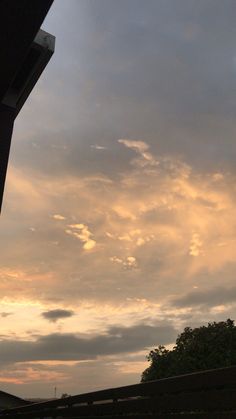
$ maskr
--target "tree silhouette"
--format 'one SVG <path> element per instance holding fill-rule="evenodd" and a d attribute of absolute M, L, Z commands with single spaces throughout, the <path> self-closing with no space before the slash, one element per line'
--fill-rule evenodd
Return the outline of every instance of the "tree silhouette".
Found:
<path fill-rule="evenodd" d="M 175 346 L 172 350 L 168 350 L 164 346 L 160 346 L 150 352 L 147 358 L 151 365 L 142 373 L 141 381 L 144 382 L 152 380 L 204 370 L 236 365 L 236 327 L 233 320 L 229 319 L 227 321 L 208 323 L 208 325 L 195 328 L 186 327 L 182 333 L 177 338 Z"/>

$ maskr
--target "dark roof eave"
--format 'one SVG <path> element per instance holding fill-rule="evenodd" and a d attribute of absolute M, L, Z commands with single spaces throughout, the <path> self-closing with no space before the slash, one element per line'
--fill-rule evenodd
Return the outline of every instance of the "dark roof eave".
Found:
<path fill-rule="evenodd" d="M 21 66 L 30 47 L 46 15 L 54 0 L 2 0 L 0 3 L 0 37 L 1 41 L 0 56 L 1 67 L 0 68 L 0 102 L 1 102 L 13 80 L 15 75 Z"/>

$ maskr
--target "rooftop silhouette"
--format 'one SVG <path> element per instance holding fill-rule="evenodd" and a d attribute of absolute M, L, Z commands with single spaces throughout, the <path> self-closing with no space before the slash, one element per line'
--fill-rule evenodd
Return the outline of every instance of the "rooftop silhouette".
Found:
<path fill-rule="evenodd" d="M 0 3 L 0 40 L 1 38 L 0 59 L 1 64 L 0 71 L 0 210 L 1 208 L 9 156 L 9 154 L 14 121 L 52 55 L 54 51 L 55 37 L 39 29 L 48 11 L 54 0 L 36 0 L 33 2 L 29 0 L 7 0 Z"/>

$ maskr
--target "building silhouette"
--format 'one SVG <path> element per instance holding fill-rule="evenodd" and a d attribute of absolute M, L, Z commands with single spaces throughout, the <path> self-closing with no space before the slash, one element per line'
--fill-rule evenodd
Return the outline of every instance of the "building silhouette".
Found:
<path fill-rule="evenodd" d="M 55 41 L 55 37 L 40 29 L 40 27 L 54 0 L 1 0 L 0 5 L 0 38 L 1 42 L 0 51 L 0 151 L 0 211 L 1 209 L 8 162 L 12 134 L 15 119 L 54 52 Z"/>
<path fill-rule="evenodd" d="M 0 411 L 6 409 L 11 408 L 24 406 L 28 404 L 31 404 L 31 402 L 18 397 L 6 392 L 2 391 L 0 391 Z"/>

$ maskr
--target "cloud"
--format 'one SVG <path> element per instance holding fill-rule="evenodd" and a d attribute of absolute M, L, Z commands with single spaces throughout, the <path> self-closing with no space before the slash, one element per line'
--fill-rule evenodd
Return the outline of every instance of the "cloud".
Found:
<path fill-rule="evenodd" d="M 64 220 L 67 219 L 63 216 L 59 214 L 54 214 L 53 217 L 55 220 Z"/>
<path fill-rule="evenodd" d="M 0 377 L 1 389 L 5 385 L 10 383 L 12 387 L 16 386 L 14 393 L 18 395 L 22 388 L 22 386 L 29 386 L 27 393 L 30 398 L 32 387 L 33 389 L 36 384 L 36 388 L 43 384 L 47 388 L 48 384 L 54 382 L 60 382 L 64 381 L 69 378 L 65 371 L 62 371 L 62 369 L 54 367 L 54 369 L 51 365 L 47 365 L 36 363 L 20 363 L 16 364 L 8 364 L 5 369 L 2 364 Z"/>
<path fill-rule="evenodd" d="M 50 23 L 60 38 L 61 54 L 56 55 L 47 70 L 46 77 L 24 107 L 24 116 L 18 122 L 18 139 L 15 143 L 14 161 L 22 165 L 37 167 L 40 172 L 42 167 L 50 174 L 76 171 L 97 168 L 101 171 L 109 167 L 109 174 L 117 167 L 123 167 L 124 155 L 117 156 L 117 149 L 110 152 L 109 156 L 97 156 L 104 153 L 92 153 L 89 144 L 101 144 L 109 147 L 122 131 L 127 138 L 147 138 L 155 149 L 159 148 L 161 152 L 177 153 L 206 167 L 216 166 L 216 162 L 234 163 L 235 147 L 234 143 L 235 127 L 233 115 L 234 101 L 235 51 L 234 40 L 233 6 L 231 0 L 224 9 L 219 1 L 192 3 L 188 9 L 184 3 L 178 3 L 170 8 L 167 3 L 152 2 L 146 7 L 131 0 L 128 7 L 124 2 L 119 8 L 113 0 L 108 8 L 106 1 L 102 0 L 99 8 L 103 17 L 95 18 L 99 12 L 95 2 L 85 8 L 78 5 L 75 13 L 69 7 L 66 12 L 72 27 L 77 28 L 79 19 L 82 34 L 75 36 L 74 42 L 70 44 L 66 25 L 58 23 L 54 16 L 64 16 L 65 10 L 61 2 L 55 9 L 55 14 Z M 68 144 L 68 153 L 52 150 L 51 143 Z M 221 20 L 218 25 L 209 13 L 212 4 Z M 32 146 L 32 137 L 39 147 L 38 151 Z M 96 155 L 96 160 L 89 160 L 88 154 Z M 66 66 L 64 62 L 69 62 L 73 56 L 73 65 Z M 95 107 L 99 97 L 100 108 Z M 72 103 L 70 108 L 64 103 Z M 219 35 L 221 42 L 216 42 Z M 79 66 L 80 76 L 76 70 Z M 82 55 L 76 54 L 79 49 Z"/>
<path fill-rule="evenodd" d="M 11 386 L 12 393 L 22 397 L 43 397 L 48 398 L 53 396 L 54 389 L 53 382 L 57 387 L 57 394 L 60 398 L 61 393 L 78 394 L 101 389 L 127 385 L 137 383 L 140 381 L 141 372 L 147 367 L 147 362 L 144 355 L 127 356 L 122 353 L 122 362 L 118 356 L 105 357 L 94 360 L 72 361 L 35 361 L 10 364 L 1 367 L 1 373 L 0 378 L 1 388 L 6 391 L 9 390 L 9 383 Z"/>
<path fill-rule="evenodd" d="M 84 242 L 83 246 L 84 250 L 89 250 L 93 249 L 96 245 L 96 241 L 91 238 L 94 235 L 89 231 L 88 226 L 87 226 L 83 224 L 73 224 L 67 226 L 71 228 L 66 230 L 66 233 L 71 235 L 75 237 L 81 241 L 83 244 Z"/>
<path fill-rule="evenodd" d="M 143 141 L 132 140 L 128 139 L 119 139 L 118 142 L 125 145 L 126 147 L 134 150 L 138 153 L 142 155 L 149 149 L 149 145 Z"/>
<path fill-rule="evenodd" d="M 91 149 L 100 150 L 105 150 L 108 148 L 100 145 L 94 144 L 96 145 L 90 145 Z"/>
<path fill-rule="evenodd" d="M 216 170 L 203 173 L 180 158 L 158 154 L 158 166 L 133 166 L 131 157 L 125 170 L 119 170 L 112 179 L 99 172 L 89 176 L 48 177 L 44 174 L 40 176 L 37 172 L 17 171 L 18 184 L 14 184 L 15 172 L 12 180 L 14 186 L 8 197 L 9 212 L 2 226 L 2 242 L 1 247 L 0 292 L 10 298 L 23 299 L 27 298 L 45 301 L 56 299 L 63 302 L 66 297 L 68 305 L 83 301 L 107 302 L 114 304 L 118 302 L 122 303 L 128 298 L 145 298 L 151 301 L 159 302 L 166 298 L 167 282 L 172 294 L 183 293 L 193 285 L 201 285 L 202 275 L 208 275 L 209 287 L 213 284 L 217 287 L 221 285 L 222 271 L 234 269 L 236 248 L 235 219 L 236 196 L 234 192 L 235 174 L 222 170 L 222 176 L 215 178 Z M 35 203 L 35 212 L 29 204 L 29 197 L 24 191 L 25 178 L 28 178 L 26 191 L 36 188 L 41 200 L 38 208 Z M 50 214 L 67 216 L 66 227 L 64 220 L 56 222 Z M 134 145 L 145 151 L 148 146 L 148 142 L 140 142 L 146 145 Z M 19 193 L 22 197 L 21 205 L 17 207 Z M 33 241 L 32 232 L 28 228 L 33 225 L 35 229 Z M 42 293 L 42 281 L 47 284 Z M 14 211 L 18 208 L 17 218 Z M 119 293 L 113 291 L 119 287 Z M 21 224 L 17 223 L 20 216 Z M 152 157 L 157 160 L 155 153 Z"/>
<path fill-rule="evenodd" d="M 201 248 L 203 243 L 201 241 L 198 233 L 193 233 L 190 244 L 189 253 L 190 255 L 195 257 L 199 256 L 201 252 Z"/>
<path fill-rule="evenodd" d="M 137 261 L 135 257 L 133 256 L 128 256 L 124 259 L 121 259 L 116 256 L 112 256 L 111 258 L 110 256 L 110 261 L 113 263 L 121 264 L 122 265 L 124 269 L 133 269 L 137 268 Z"/>
<path fill-rule="evenodd" d="M 159 161 L 156 160 L 152 154 L 148 152 L 149 148 L 148 144 L 142 141 L 133 140 L 127 139 L 119 139 L 118 142 L 133 150 L 139 155 L 140 155 L 141 159 L 135 159 L 131 162 L 135 165 L 142 167 L 144 167 L 148 165 L 155 166 L 159 165 Z"/>
<path fill-rule="evenodd" d="M 42 316 L 46 319 L 52 322 L 56 322 L 57 320 L 72 317 L 74 314 L 74 312 L 70 310 L 58 309 L 53 309 L 55 310 L 50 310 L 42 313 Z"/>
<path fill-rule="evenodd" d="M 234 301 L 227 303 L 235 283 L 236 226 L 235 159 L 235 2 L 218 0 L 199 1 L 111 0 L 67 2 L 58 0 L 45 21 L 45 29 L 57 35 L 60 53 L 56 54 L 16 121 L 1 222 L 0 247 L 1 260 L 0 279 L 1 312 L 14 312 L 14 316 L 2 318 L 2 334 L 16 340 L 43 345 L 37 337 L 26 333 L 32 320 L 37 333 L 49 334 L 51 330 L 78 333 L 77 317 L 55 325 L 43 320 L 40 314 L 52 307 L 80 308 L 79 332 L 86 333 L 92 330 L 105 337 L 104 330 L 114 324 L 130 325 L 145 318 L 172 320 L 178 325 L 184 322 L 205 322 L 207 317 L 215 321 L 219 315 L 204 300 L 204 289 L 209 295 L 209 304 L 224 304 L 232 307 L 232 318 L 236 317 Z M 96 379 L 101 386 L 112 385 L 116 369 L 110 363 L 96 368 L 95 363 L 88 361 L 82 375 L 82 362 L 74 374 L 69 369 L 67 384 L 79 389 L 90 373 L 90 391 Z M 202 294 L 197 298 L 206 305 L 166 306 L 171 296 L 191 297 L 193 286 Z M 42 375 L 34 393 L 46 392 L 45 379 L 50 397 L 50 381 Z M 28 376 L 35 380 L 34 372 L 29 369 Z M 29 383 L 24 395 L 32 391 Z M 82 228 L 68 227 L 82 223 Z M 10 334 L 17 326 L 17 335 Z M 111 380 L 104 378 L 104 370 Z M 55 375 L 52 380 L 61 379 Z"/>
<path fill-rule="evenodd" d="M 9 312 L 2 312 L 0 313 L 1 317 L 5 318 L 14 314 L 15 313 Z"/>
<path fill-rule="evenodd" d="M 177 307 L 190 307 L 203 306 L 209 308 L 223 305 L 234 304 L 236 303 L 236 287 L 230 287 L 226 288 L 221 286 L 216 287 L 211 289 L 206 289 L 203 291 L 196 291 L 188 293 L 180 297 L 173 299 L 171 303 Z"/>
<path fill-rule="evenodd" d="M 2 364 L 7 363 L 46 360 L 85 360 L 94 359 L 99 356 L 112 355 L 123 353 L 140 351 L 154 345 L 172 343 L 175 339 L 177 331 L 170 325 L 157 325 L 153 326 L 144 324 L 140 324 L 130 327 L 123 327 L 115 326 L 108 329 L 106 333 L 94 336 L 87 334 L 84 338 L 71 333 L 61 334 L 56 333 L 38 337 L 35 341 L 27 340 L 0 340 L 0 359 Z"/>

